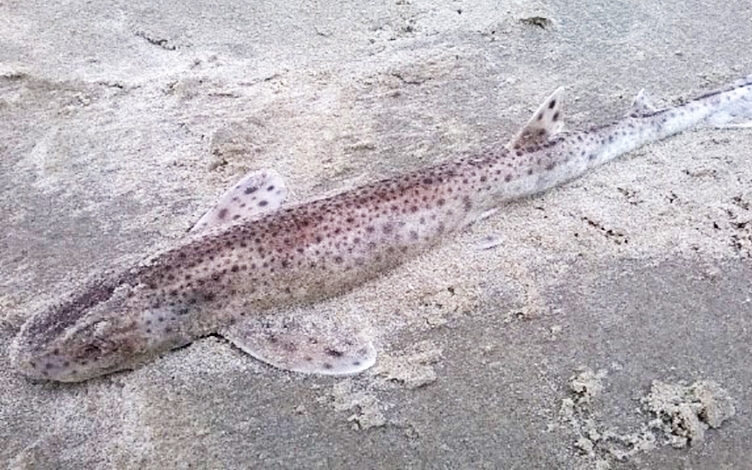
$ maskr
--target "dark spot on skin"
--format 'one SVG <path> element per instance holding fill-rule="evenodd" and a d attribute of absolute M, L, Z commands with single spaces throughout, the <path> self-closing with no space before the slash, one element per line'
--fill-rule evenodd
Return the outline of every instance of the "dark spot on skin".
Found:
<path fill-rule="evenodd" d="M 331 364 L 327 363 L 326 362 L 323 366 L 324 368 L 328 370 L 333 369 L 333 366 Z"/>
<path fill-rule="evenodd" d="M 218 218 L 222 219 L 226 216 L 228 211 L 228 210 L 224 208 L 220 210 L 218 214 Z"/>
<path fill-rule="evenodd" d="M 597 157 L 596 156 L 595 154 L 590 154 L 588 158 L 588 159 L 592 161 L 593 160 Z"/>
<path fill-rule="evenodd" d="M 334 262 L 338 264 L 341 264 L 343 262 L 343 258 L 339 256 L 337 256 L 334 258 Z"/>
<path fill-rule="evenodd" d="M 234 265 L 231 267 L 231 271 L 233 272 L 237 272 L 239 270 L 239 266 L 238 265 Z"/>
<path fill-rule="evenodd" d="M 537 116 L 537 120 L 540 121 L 543 119 L 543 113 L 541 113 Z"/>
<path fill-rule="evenodd" d="M 549 104 L 548 108 L 551 109 L 553 109 L 554 108 L 556 104 L 556 100 L 554 98 Z"/>
<path fill-rule="evenodd" d="M 343 352 L 332 349 L 327 348 L 325 351 L 326 354 L 332 357 L 339 357 L 343 356 Z"/>
<path fill-rule="evenodd" d="M 271 186 L 267 187 L 267 191 L 273 191 L 275 187 L 273 185 L 269 185 Z"/>
<path fill-rule="evenodd" d="M 312 362 L 313 360 L 313 358 L 309 356 L 307 356 L 303 359 L 307 362 Z"/>
<path fill-rule="evenodd" d="M 546 166 L 546 170 L 548 170 L 549 171 L 554 169 L 556 165 L 555 162 L 551 162 Z"/>
<path fill-rule="evenodd" d="M 237 214 L 232 217 L 234 221 L 235 220 L 236 220 L 240 218 L 241 216 L 238 214 Z"/>
<path fill-rule="evenodd" d="M 558 121 L 560 114 L 561 113 L 557 112 L 555 113 L 554 113 L 553 117 L 553 121 Z"/>
<path fill-rule="evenodd" d="M 261 207 L 266 207 L 264 206 L 268 205 L 268 201 L 264 200 L 263 200 L 258 203 L 258 205 Z"/>
<path fill-rule="evenodd" d="M 510 182 L 512 180 L 512 176 L 511 174 L 507 174 L 504 179 L 506 183 L 507 182 Z"/>
<path fill-rule="evenodd" d="M 255 187 L 249 187 L 244 190 L 245 195 L 246 194 L 250 194 L 254 192 L 259 188 Z"/>

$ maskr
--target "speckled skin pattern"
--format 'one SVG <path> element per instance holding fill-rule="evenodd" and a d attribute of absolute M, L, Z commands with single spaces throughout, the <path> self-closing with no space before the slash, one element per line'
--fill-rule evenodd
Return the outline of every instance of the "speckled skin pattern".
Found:
<path fill-rule="evenodd" d="M 15 367 L 29 377 L 72 382 L 127 368 L 247 317 L 291 304 L 311 302 L 343 292 L 384 273 L 406 259 L 436 244 L 443 236 L 478 219 L 480 215 L 508 200 L 539 192 L 566 181 L 639 146 L 672 135 L 698 123 L 729 104 L 752 100 L 752 81 L 747 79 L 719 92 L 715 92 L 681 106 L 651 113 L 637 112 L 614 123 L 585 131 L 548 135 L 538 128 L 539 138 L 530 138 L 531 133 L 507 147 L 492 148 L 479 156 L 464 157 L 347 191 L 332 197 L 281 209 L 234 225 L 222 226 L 193 237 L 118 277 L 89 286 L 73 298 L 33 316 L 21 330 L 10 353 Z"/>

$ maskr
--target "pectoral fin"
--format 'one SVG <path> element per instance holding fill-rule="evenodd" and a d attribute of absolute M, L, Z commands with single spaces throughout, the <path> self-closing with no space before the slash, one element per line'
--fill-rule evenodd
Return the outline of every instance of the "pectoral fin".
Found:
<path fill-rule="evenodd" d="M 369 368 L 376 362 L 376 350 L 372 343 L 352 330 L 340 326 L 322 327 L 305 322 L 262 319 L 244 319 L 219 332 L 226 338 L 242 350 L 255 358 L 281 369 L 298 372 L 332 375 L 354 374 Z"/>
<path fill-rule="evenodd" d="M 281 176 L 272 170 L 259 170 L 248 173 L 230 189 L 222 195 L 217 204 L 203 215 L 190 231 L 195 232 L 220 226 L 233 224 L 239 221 L 256 217 L 262 214 L 276 210 L 281 206 L 287 196 L 287 189 Z"/>

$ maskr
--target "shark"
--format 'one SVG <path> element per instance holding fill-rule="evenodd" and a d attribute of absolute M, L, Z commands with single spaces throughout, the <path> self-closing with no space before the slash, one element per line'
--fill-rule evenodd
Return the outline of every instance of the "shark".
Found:
<path fill-rule="evenodd" d="M 636 96 L 629 111 L 619 120 L 582 131 L 564 130 L 564 87 L 552 92 L 508 143 L 335 194 L 327 197 L 284 207 L 288 191 L 281 174 L 269 169 L 251 171 L 224 193 L 180 242 L 115 275 L 100 277 L 62 300 L 33 313 L 19 331 L 10 348 L 10 360 L 15 370 L 31 379 L 76 382 L 139 366 L 169 351 L 216 333 L 253 357 L 282 370 L 325 375 L 355 374 L 375 365 L 377 354 L 373 339 L 356 325 L 323 316 L 313 308 L 317 302 L 342 294 L 388 272 L 406 260 L 430 249 L 452 234 L 497 210 L 507 201 L 536 194 L 573 179 L 627 152 L 702 124 L 732 127 L 750 125 L 734 123 L 752 118 L 752 75 L 677 106 L 657 109 L 643 91 Z"/>

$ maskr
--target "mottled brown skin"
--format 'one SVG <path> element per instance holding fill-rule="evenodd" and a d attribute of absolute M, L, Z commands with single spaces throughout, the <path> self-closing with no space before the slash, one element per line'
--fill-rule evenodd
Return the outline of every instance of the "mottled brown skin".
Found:
<path fill-rule="evenodd" d="M 279 210 L 260 217 L 213 230 L 191 238 L 175 248 L 153 257 L 149 262 L 114 279 L 91 286 L 73 299 L 32 317 L 19 334 L 12 352 L 13 365 L 28 376 L 63 381 L 77 381 L 133 366 L 154 356 L 248 317 L 299 302 L 312 302 L 339 294 L 390 270 L 394 266 L 437 243 L 443 236 L 478 219 L 485 212 L 507 200 L 539 192 L 580 175 L 591 168 L 644 144 L 674 134 L 701 121 L 727 102 L 751 97 L 749 83 L 671 109 L 625 119 L 589 131 L 532 137 L 524 128 L 516 145 L 489 150 L 481 157 L 464 157 L 348 191 L 335 196 Z"/>

